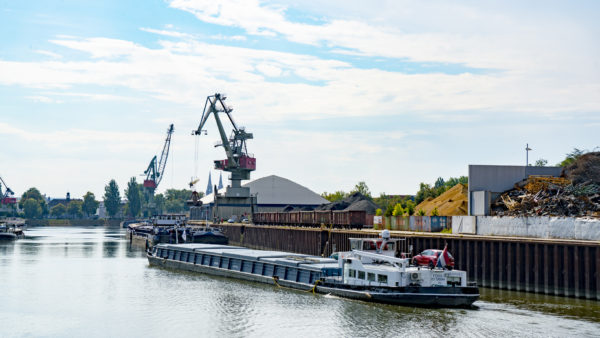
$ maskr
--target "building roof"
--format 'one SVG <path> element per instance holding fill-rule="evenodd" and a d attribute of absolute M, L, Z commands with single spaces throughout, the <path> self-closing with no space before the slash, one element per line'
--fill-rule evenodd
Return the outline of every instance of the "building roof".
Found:
<path fill-rule="evenodd" d="M 315 206 L 330 202 L 308 188 L 285 178 L 274 175 L 270 175 L 250 182 L 243 185 L 245 187 L 249 187 L 251 194 L 257 194 L 257 205 L 308 205 Z M 214 196 L 211 194 L 201 199 L 204 205 L 214 202 Z M 221 193 L 224 193 L 225 189 L 221 189 Z"/>

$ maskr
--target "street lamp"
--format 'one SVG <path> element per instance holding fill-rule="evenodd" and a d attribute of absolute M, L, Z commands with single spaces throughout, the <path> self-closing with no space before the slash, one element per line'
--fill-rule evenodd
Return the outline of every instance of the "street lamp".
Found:
<path fill-rule="evenodd" d="M 533 149 L 529 148 L 528 144 L 526 144 L 526 149 L 525 147 L 526 153 L 526 166 L 529 166 L 528 157 L 528 152 L 532 150 Z"/>

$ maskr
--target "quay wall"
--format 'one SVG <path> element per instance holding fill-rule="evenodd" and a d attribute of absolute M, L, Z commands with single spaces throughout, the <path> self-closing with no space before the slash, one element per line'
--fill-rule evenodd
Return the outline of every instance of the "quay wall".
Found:
<path fill-rule="evenodd" d="M 579 240 L 600 240 L 600 220 L 568 217 L 504 217 L 478 216 L 476 219 L 476 234 L 481 235 L 493 235 L 544 238 L 570 239 Z"/>
<path fill-rule="evenodd" d="M 393 238 L 406 238 L 399 251 L 415 254 L 430 248 L 443 248 L 447 243 L 449 252 L 454 256 L 456 268 L 467 271 L 470 280 L 477 281 L 479 286 L 485 287 L 600 300 L 600 241 L 582 241 L 512 237 L 489 236 L 401 231 L 391 231 Z M 277 250 L 321 256 L 329 256 L 332 252 L 349 250 L 349 237 L 373 237 L 379 235 L 377 230 L 351 230 L 223 224 L 222 226 L 232 245 L 241 245 L 256 249 Z"/>
<path fill-rule="evenodd" d="M 383 223 L 379 228 L 389 230 L 427 232 L 451 232 L 455 234 L 474 234 L 486 236 L 508 236 L 553 239 L 564 239 L 600 241 L 600 218 L 548 217 L 549 216 L 534 217 L 463 216 L 390 216 L 383 218 Z"/>

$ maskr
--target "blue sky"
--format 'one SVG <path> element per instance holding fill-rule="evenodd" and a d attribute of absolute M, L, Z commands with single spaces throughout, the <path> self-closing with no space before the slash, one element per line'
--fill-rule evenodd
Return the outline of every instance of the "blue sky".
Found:
<path fill-rule="evenodd" d="M 315 191 L 349 190 L 359 181 L 365 181 L 374 193 L 407 194 L 416 192 L 419 182 L 433 182 L 438 177 L 466 175 L 468 164 L 525 164 L 525 143 L 531 146 L 530 161 L 543 158 L 554 164 L 574 147 L 592 150 L 600 145 L 596 135 L 600 122 L 600 83 L 599 4 L 594 1 L 507 1 L 491 2 L 459 1 L 380 1 L 368 4 L 361 1 L 219 1 L 174 0 L 170 1 L 37 1 L 0 3 L 0 140 L 2 145 L 0 174 L 18 194 L 33 186 L 56 198 L 68 192 L 79 197 L 89 190 L 101 197 L 104 185 L 113 177 L 123 189 L 131 176 L 139 176 L 161 147 L 169 123 L 176 124 L 171 157 L 160 189 L 185 187 L 192 176 L 200 176 L 199 190 L 204 188 L 213 160 L 224 157 L 222 150 L 212 148 L 218 137 L 214 124 L 209 123 L 207 136 L 192 137 L 189 132 L 197 127 L 206 95 L 226 91 L 236 121 L 255 134 L 248 148 L 257 157 L 258 167 L 252 178 L 275 174 L 297 181 Z M 197 141 L 199 161 L 193 161 Z"/>

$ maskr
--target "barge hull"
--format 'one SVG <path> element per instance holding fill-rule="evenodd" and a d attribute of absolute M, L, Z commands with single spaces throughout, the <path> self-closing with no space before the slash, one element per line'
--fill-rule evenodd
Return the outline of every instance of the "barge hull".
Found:
<path fill-rule="evenodd" d="M 476 288 L 430 288 L 432 292 L 426 292 L 427 288 L 412 288 L 411 292 L 376 292 L 361 290 L 342 289 L 342 288 L 308 284 L 273 278 L 273 277 L 216 267 L 197 264 L 156 257 L 148 253 L 149 265 L 158 267 L 204 273 L 211 275 L 240 279 L 291 288 L 303 291 L 312 291 L 323 294 L 329 294 L 341 297 L 364 301 L 398 305 L 429 307 L 469 307 L 480 297 Z M 476 293 L 462 293 L 462 290 L 472 291 Z"/>

